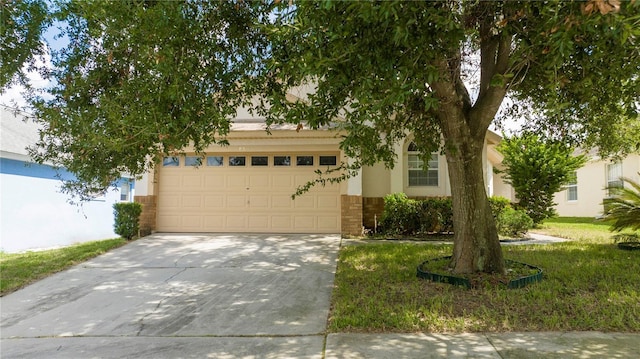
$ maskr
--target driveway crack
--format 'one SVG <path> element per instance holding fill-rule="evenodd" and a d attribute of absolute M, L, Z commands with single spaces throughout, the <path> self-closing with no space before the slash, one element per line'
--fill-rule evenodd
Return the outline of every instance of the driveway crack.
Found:
<path fill-rule="evenodd" d="M 154 309 L 150 312 L 144 315 L 139 321 L 139 328 L 135 336 L 141 336 L 141 334 L 145 328 L 145 320 L 152 315 L 156 314 L 165 301 L 169 298 L 173 297 L 174 289 L 168 284 L 172 279 L 185 272 L 189 268 L 184 266 L 181 270 L 175 273 L 163 281 L 167 285 L 169 285 L 167 294 L 163 298 L 159 300 Z"/>
<path fill-rule="evenodd" d="M 501 358 L 505 358 L 504 357 L 501 353 L 499 349 L 497 348 L 495 344 L 492 340 L 490 336 L 485 334 L 484 336 L 494 350 L 497 355 Z"/>
<path fill-rule="evenodd" d="M 194 253 L 196 253 L 196 251 L 191 251 L 181 256 L 174 261 L 174 267 L 178 268 L 179 267 L 178 264 L 181 260 L 190 255 Z"/>

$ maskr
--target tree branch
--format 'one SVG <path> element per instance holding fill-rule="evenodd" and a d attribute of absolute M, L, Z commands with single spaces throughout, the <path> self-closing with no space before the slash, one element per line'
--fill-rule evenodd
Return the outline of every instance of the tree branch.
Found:
<path fill-rule="evenodd" d="M 456 106 L 466 114 L 472 107 L 471 98 L 468 91 L 461 78 L 461 55 L 459 52 L 450 59 L 441 58 L 435 62 L 440 74 L 439 81 L 430 84 L 434 92 L 435 96 L 440 102 L 440 106 Z"/>
<path fill-rule="evenodd" d="M 484 33 L 481 27 L 480 35 L 482 39 L 481 42 L 480 56 L 481 60 L 480 64 L 481 72 L 480 81 L 479 98 L 483 97 L 487 90 L 489 90 L 491 81 L 496 69 L 496 54 L 498 46 L 498 42 L 496 38 Z"/>
<path fill-rule="evenodd" d="M 484 134 L 494 118 L 505 97 L 509 81 L 505 77 L 501 83 L 491 83 L 496 75 L 505 75 L 509 65 L 511 42 L 511 37 L 503 34 L 500 38 L 494 37 L 488 39 L 486 45 L 481 45 L 481 80 L 479 96 L 476 102 L 470 112 L 470 119 L 473 121 L 472 126 L 472 133 L 479 136 Z"/>

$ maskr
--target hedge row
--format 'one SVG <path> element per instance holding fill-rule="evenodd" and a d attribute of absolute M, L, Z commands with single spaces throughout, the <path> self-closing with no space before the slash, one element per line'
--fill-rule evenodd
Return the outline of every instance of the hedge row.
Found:
<path fill-rule="evenodd" d="M 422 233 L 446 233 L 453 232 L 453 214 L 451 198 L 431 198 L 423 200 L 410 199 L 403 193 L 395 193 L 384 197 L 384 209 L 380 224 L 380 231 L 388 235 L 414 235 Z M 513 209 L 509 200 L 503 197 L 489 197 L 490 205 L 500 234 L 504 236 L 518 236 L 526 232 L 533 224 L 530 218 L 522 211 Z"/>
<path fill-rule="evenodd" d="M 398 234 L 407 235 L 428 232 L 449 232 L 453 230 L 453 214 L 451 200 L 448 198 L 435 198 L 424 200 L 416 200 L 410 199 L 403 193 L 396 193 L 385 196 L 384 201 L 384 210 L 382 215 L 380 224 L 382 232 L 388 234 Z"/>

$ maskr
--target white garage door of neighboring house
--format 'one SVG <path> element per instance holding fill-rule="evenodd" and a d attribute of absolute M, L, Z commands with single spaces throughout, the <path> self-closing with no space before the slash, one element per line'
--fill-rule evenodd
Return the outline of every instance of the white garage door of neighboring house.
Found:
<path fill-rule="evenodd" d="M 293 200 L 291 196 L 298 187 L 315 178 L 315 170 L 334 166 L 340 161 L 337 153 L 290 153 L 285 154 L 235 153 L 209 154 L 204 158 L 194 156 L 168 157 L 159 166 L 157 230 L 164 232 L 260 232 L 283 233 L 340 233 L 340 185 L 315 186 L 308 192 Z"/>

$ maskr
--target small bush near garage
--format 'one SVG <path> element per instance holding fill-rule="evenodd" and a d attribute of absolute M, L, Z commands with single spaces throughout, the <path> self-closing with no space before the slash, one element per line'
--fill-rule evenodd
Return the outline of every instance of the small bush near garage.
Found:
<path fill-rule="evenodd" d="M 140 203 L 130 202 L 123 202 L 113 204 L 115 218 L 114 227 L 115 233 L 128 240 L 130 240 L 138 235 L 139 227 L 139 218 L 142 211 L 142 206 Z"/>

